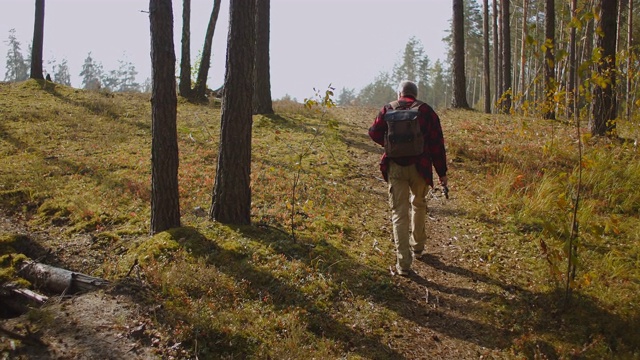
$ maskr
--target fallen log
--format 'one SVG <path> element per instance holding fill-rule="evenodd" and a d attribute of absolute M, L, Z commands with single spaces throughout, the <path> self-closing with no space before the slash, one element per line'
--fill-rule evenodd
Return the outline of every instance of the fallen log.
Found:
<path fill-rule="evenodd" d="M 31 260 L 27 260 L 22 263 L 20 268 L 18 274 L 28 280 L 37 288 L 41 288 L 53 293 L 68 294 L 78 292 L 94 290 L 105 286 L 110 283 L 103 279 L 80 273 L 67 270 L 36 262 Z"/>

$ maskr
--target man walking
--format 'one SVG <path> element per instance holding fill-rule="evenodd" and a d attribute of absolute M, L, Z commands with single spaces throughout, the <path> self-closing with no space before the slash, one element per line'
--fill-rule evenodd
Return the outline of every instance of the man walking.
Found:
<path fill-rule="evenodd" d="M 396 270 L 399 275 L 408 276 L 414 257 L 419 257 L 424 253 L 427 235 L 425 227 L 427 206 L 426 197 L 429 186 L 433 187 L 433 178 L 432 167 L 436 169 L 440 184 L 447 187 L 447 169 L 444 139 L 439 117 L 429 105 L 417 99 L 417 85 L 413 82 L 404 80 L 400 83 L 398 89 L 398 99 L 384 106 L 380 111 L 369 131 L 369 135 L 374 142 L 386 147 L 380 163 L 380 169 L 385 180 L 388 184 L 389 201 L 391 208 L 394 240 L 396 251 Z M 411 130 L 413 126 L 408 119 L 413 119 L 415 130 Z"/>

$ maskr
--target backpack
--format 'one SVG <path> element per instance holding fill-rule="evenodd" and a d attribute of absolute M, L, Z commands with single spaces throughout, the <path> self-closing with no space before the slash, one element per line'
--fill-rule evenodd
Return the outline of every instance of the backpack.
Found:
<path fill-rule="evenodd" d="M 390 103 L 392 110 L 387 111 L 384 116 L 388 129 L 385 134 L 384 145 L 386 156 L 392 158 L 399 157 L 416 156 L 422 154 L 424 150 L 424 140 L 419 121 L 419 113 L 418 108 L 425 103 L 415 100 L 407 110 L 405 102 L 401 103 L 397 101 Z"/>

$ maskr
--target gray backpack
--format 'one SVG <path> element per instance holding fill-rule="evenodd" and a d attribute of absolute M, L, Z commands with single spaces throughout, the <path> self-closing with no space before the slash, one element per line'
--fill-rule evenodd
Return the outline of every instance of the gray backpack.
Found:
<path fill-rule="evenodd" d="M 425 103 L 415 100 L 408 109 L 405 103 L 401 103 L 397 101 L 390 103 L 392 110 L 387 111 L 384 116 L 388 129 L 385 134 L 384 145 L 386 156 L 392 158 L 399 157 L 416 156 L 422 154 L 424 150 L 424 140 L 419 121 L 419 113 L 418 108 Z"/>

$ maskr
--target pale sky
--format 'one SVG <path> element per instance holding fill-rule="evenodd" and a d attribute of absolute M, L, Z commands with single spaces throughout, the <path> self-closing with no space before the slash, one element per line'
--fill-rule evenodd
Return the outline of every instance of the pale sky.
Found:
<path fill-rule="evenodd" d="M 426 53 L 432 61 L 446 59 L 446 49 L 441 39 L 447 35 L 453 2 L 445 0 L 271 0 L 270 54 L 272 97 L 277 100 L 287 94 L 300 100 L 314 95 L 313 88 L 324 91 L 330 83 L 339 91 L 344 87 L 358 91 L 373 81 L 380 72 L 390 72 L 400 56 L 409 38 L 415 36 L 423 44 Z M 150 45 L 148 11 L 149 0 L 45 0 L 44 64 L 45 71 L 51 69 L 46 63 L 54 58 L 58 63 L 67 58 L 73 87 L 81 87 L 80 70 L 87 55 L 90 51 L 94 60 L 102 64 L 105 72 L 118 68 L 118 60 L 130 61 L 135 65 L 140 83 L 150 76 Z M 5 78 L 8 31 L 14 28 L 26 58 L 33 35 L 34 0 L 0 0 L 0 81 Z M 209 88 L 217 88 L 223 83 L 228 25 L 228 0 L 223 0 L 215 32 L 209 83 Z M 191 23 L 191 56 L 193 61 L 201 49 L 213 4 L 212 0 L 192 0 Z M 178 63 L 180 56 L 182 16 L 182 1 L 174 0 L 174 42 Z"/>

